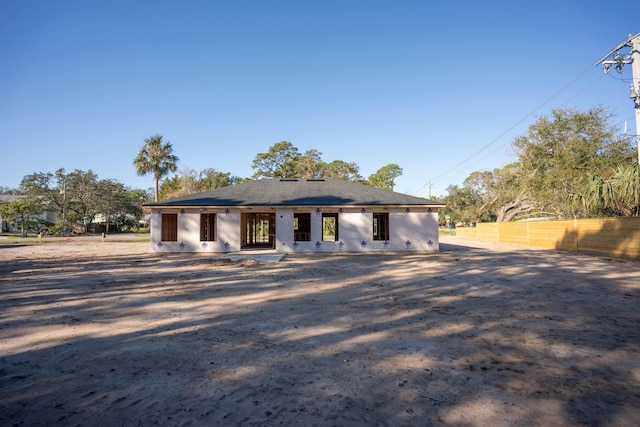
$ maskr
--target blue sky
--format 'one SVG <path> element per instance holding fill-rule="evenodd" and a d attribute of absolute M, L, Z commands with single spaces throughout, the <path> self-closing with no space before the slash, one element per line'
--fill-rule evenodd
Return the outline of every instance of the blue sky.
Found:
<path fill-rule="evenodd" d="M 0 1 L 0 186 L 17 187 L 23 176 L 35 172 L 53 172 L 59 168 L 93 170 L 101 178 L 114 178 L 132 188 L 151 188 L 153 178 L 136 176 L 132 163 L 145 138 L 160 133 L 173 144 L 181 168 L 214 169 L 244 177 L 252 176 L 252 159 L 278 141 L 291 141 L 301 152 L 318 148 L 325 161 L 342 160 L 358 163 L 365 178 L 387 163 L 398 163 L 405 172 L 397 181 L 395 191 L 426 197 L 430 181 L 432 195 L 444 195 L 449 184 L 460 184 L 472 171 L 497 168 L 514 160 L 509 143 L 542 115 L 557 107 L 585 109 L 600 105 L 611 110 L 616 124 L 628 120 L 629 133 L 635 133 L 633 104 L 629 97 L 630 67 L 606 77 L 600 67 L 588 69 L 626 37 L 640 32 L 634 1 L 611 3 L 587 0 L 481 1 L 283 1 Z M 583 76 L 554 98 L 555 94 L 587 69 Z"/>

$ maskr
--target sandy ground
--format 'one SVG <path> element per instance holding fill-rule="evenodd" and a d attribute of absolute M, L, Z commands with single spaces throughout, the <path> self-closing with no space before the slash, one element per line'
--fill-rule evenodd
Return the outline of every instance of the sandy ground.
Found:
<path fill-rule="evenodd" d="M 87 425 L 92 426 L 203 425 L 406 426 L 427 425 L 478 426 L 631 426 L 640 423 L 640 264 L 636 262 L 496 245 L 450 237 L 442 238 L 441 253 L 404 255 L 289 255 L 279 262 L 213 259 L 211 255 L 186 257 L 148 255 L 148 243 L 104 242 L 76 240 L 34 246 L 0 247 L 0 425 Z"/>

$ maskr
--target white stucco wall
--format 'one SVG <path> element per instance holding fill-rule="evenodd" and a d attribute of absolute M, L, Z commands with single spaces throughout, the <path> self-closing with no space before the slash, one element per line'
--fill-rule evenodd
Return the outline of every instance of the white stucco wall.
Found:
<path fill-rule="evenodd" d="M 375 210 L 375 212 L 389 212 L 389 229 L 390 235 L 388 241 L 379 241 L 373 240 L 373 210 L 351 209 L 343 209 L 338 215 L 338 241 L 322 241 L 322 214 L 311 211 L 311 222 L 312 242 L 292 242 L 293 234 L 292 225 L 287 226 L 292 229 L 288 235 L 278 224 L 277 234 L 281 238 L 277 250 L 287 252 L 334 252 L 338 251 L 353 252 L 386 251 L 439 251 L 438 226 L 438 214 L 437 209 L 423 209 L 399 209 Z M 293 224 L 293 213 L 291 210 L 290 219 L 287 224 Z"/>
<path fill-rule="evenodd" d="M 157 210 L 152 210 L 149 218 L 150 232 L 150 248 L 153 253 L 159 251 L 158 244 L 161 240 L 161 213 Z"/>
<path fill-rule="evenodd" d="M 227 213 L 226 211 L 219 212 L 217 216 L 217 225 L 218 229 L 217 234 L 217 245 L 213 245 L 211 249 L 212 251 L 223 252 L 229 252 L 240 251 L 241 247 L 241 237 L 240 233 L 241 221 L 241 213 L 237 210 L 231 210 Z"/>
<path fill-rule="evenodd" d="M 389 218 L 391 234 L 390 239 L 390 249 L 395 250 L 400 250 L 404 249 L 413 250 L 439 250 L 438 227 L 438 216 L 437 209 L 410 209 L 409 211 L 403 210 L 392 211 Z"/>
<path fill-rule="evenodd" d="M 344 244 L 338 245 L 346 251 L 357 251 L 372 250 L 370 245 L 373 241 L 373 218 L 372 211 L 366 210 L 349 209 L 344 211 L 339 214 L 339 241 Z"/>
<path fill-rule="evenodd" d="M 151 214 L 151 252 L 232 252 L 241 250 L 240 233 L 240 214 L 239 210 L 221 211 L 191 209 L 187 210 L 162 211 L 166 213 L 178 213 L 178 228 L 177 241 L 173 242 L 161 241 L 162 215 L 159 211 L 154 210 Z M 204 212 L 216 214 L 216 241 L 200 242 L 200 215 Z"/>
<path fill-rule="evenodd" d="M 292 245 L 294 240 L 294 231 L 293 227 L 294 221 L 294 210 L 278 210 L 276 213 L 276 234 L 275 247 L 278 252 L 288 252 L 294 249 L 289 245 Z"/>
<path fill-rule="evenodd" d="M 379 212 L 389 212 L 389 241 L 373 241 L 373 211 L 369 209 L 345 209 L 340 211 L 328 209 L 323 212 L 338 212 L 338 241 L 322 241 L 322 211 L 311 210 L 311 242 L 294 242 L 294 209 L 280 209 L 276 211 L 276 227 L 275 250 L 279 252 L 317 252 L 410 251 L 435 251 L 439 250 L 437 209 L 390 209 Z M 172 212 L 178 214 L 178 242 L 161 242 L 161 214 L 159 210 L 154 210 L 151 215 L 151 251 L 158 252 L 234 252 L 241 250 L 241 214 L 239 209 L 221 210 L 217 211 L 209 210 L 205 212 L 216 213 L 217 222 L 216 241 L 210 242 L 200 242 L 200 215 L 202 211 L 197 208 Z"/>

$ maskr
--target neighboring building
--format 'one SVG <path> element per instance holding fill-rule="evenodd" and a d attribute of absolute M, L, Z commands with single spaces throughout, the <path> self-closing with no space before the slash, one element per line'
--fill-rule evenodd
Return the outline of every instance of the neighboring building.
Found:
<path fill-rule="evenodd" d="M 15 215 L 11 217 L 3 217 L 0 213 L 0 232 L 19 232 L 21 225 L 21 218 Z M 54 212 L 50 212 L 45 208 L 38 214 L 29 216 L 29 221 L 31 226 L 36 225 L 41 223 L 48 222 L 55 222 L 56 216 Z M 0 204 L 9 204 L 26 197 L 22 195 L 4 194 L 0 194 Z"/>
<path fill-rule="evenodd" d="M 438 229 L 438 209 L 446 206 L 441 203 L 365 185 L 334 179 L 264 179 L 144 205 L 144 210 L 151 213 L 151 252 L 230 252 L 248 249 L 272 249 L 278 252 L 400 251 L 435 251 L 439 250 Z"/>
<path fill-rule="evenodd" d="M 15 222 L 15 218 L 9 218 L 3 217 L 0 213 L 0 232 L 4 232 L 7 231 L 12 232 L 16 232 L 17 230 Z M 14 195 L 8 194 L 0 194 L 0 204 L 9 204 L 20 198 L 21 196 Z"/>

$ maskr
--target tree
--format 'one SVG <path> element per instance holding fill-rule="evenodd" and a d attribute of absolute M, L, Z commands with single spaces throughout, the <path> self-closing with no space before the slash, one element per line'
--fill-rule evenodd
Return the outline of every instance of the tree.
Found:
<path fill-rule="evenodd" d="M 619 134 L 619 130 L 609 124 L 610 114 L 598 106 L 585 112 L 557 109 L 548 117 L 542 117 L 530 126 L 526 134 L 516 138 L 512 143 L 519 160 L 502 168 L 489 171 L 474 172 L 466 179 L 463 187 L 451 186 L 447 198 L 447 211 L 451 210 L 451 215 L 480 219 L 493 218 L 498 221 L 509 221 L 531 214 L 560 217 L 570 217 L 604 215 L 638 215 L 640 199 L 640 182 L 635 161 L 635 151 L 630 144 L 630 140 Z"/>
<path fill-rule="evenodd" d="M 447 188 L 448 195 L 444 199 L 446 207 L 443 211 L 444 216 L 448 215 L 453 223 L 460 222 L 470 224 L 474 224 L 479 222 L 495 220 L 495 217 L 491 217 L 489 212 L 483 208 L 485 201 L 482 195 L 475 189 L 468 185 L 459 186 L 453 185 Z"/>
<path fill-rule="evenodd" d="M 170 180 L 165 180 L 162 185 L 160 194 L 165 198 L 171 198 L 194 194 L 200 191 L 199 184 L 198 172 L 190 168 L 184 168 Z M 165 192 L 165 183 L 170 184 L 173 191 L 169 192 L 170 193 Z"/>
<path fill-rule="evenodd" d="M 626 216 L 640 216 L 640 167 L 637 162 L 625 168 L 621 167 L 608 179 L 607 184 L 610 189 L 608 192 L 614 196 L 609 198 L 609 200 L 605 202 L 607 207 L 616 208 L 622 214 Z"/>
<path fill-rule="evenodd" d="M 252 168 L 256 170 L 252 178 L 256 179 L 265 178 L 335 178 L 353 182 L 368 183 L 360 174 L 360 167 L 354 162 L 348 162 L 341 160 L 337 160 L 327 163 L 322 160 L 322 153 L 315 149 L 307 150 L 302 156 L 292 142 L 282 141 L 271 146 L 266 153 L 259 153 L 253 161 Z M 397 165 L 387 165 L 391 171 L 391 175 L 403 172 Z M 393 186 L 394 176 L 391 180 Z M 237 179 L 234 183 L 240 182 Z"/>
<path fill-rule="evenodd" d="M 368 179 L 368 183 L 373 186 L 392 191 L 395 185 L 395 179 L 402 175 L 404 170 L 396 164 L 388 164 L 377 170 L 374 174 L 370 175 Z"/>
<path fill-rule="evenodd" d="M 257 154 L 251 168 L 257 171 L 253 174 L 253 179 L 268 178 L 296 178 L 296 164 L 300 156 L 298 149 L 290 142 L 286 141 L 282 141 L 271 146 L 267 152 Z"/>
<path fill-rule="evenodd" d="M 65 170 L 61 168 L 54 173 L 56 174 L 39 172 L 24 176 L 19 186 L 19 192 L 29 198 L 38 200 L 45 211 L 54 213 L 60 221 L 62 227 L 62 215 L 65 204 L 65 198 L 66 194 L 64 190 L 65 175 L 64 174 Z"/>
<path fill-rule="evenodd" d="M 614 215 L 629 216 L 640 216 L 640 177 L 638 164 L 635 163 L 627 167 L 619 167 L 615 173 L 608 179 L 604 179 L 600 176 L 596 175 L 591 176 L 581 191 L 575 195 L 575 200 L 582 205 L 589 215 L 599 215 L 610 216 Z"/>
<path fill-rule="evenodd" d="M 474 172 L 465 179 L 465 186 L 473 189 L 481 197 L 482 202 L 478 207 L 478 217 L 492 218 L 498 222 L 509 222 L 519 216 L 530 213 L 536 209 L 536 205 L 530 197 L 518 163 L 514 162 L 502 168 L 497 168 L 492 171 L 486 171 Z"/>
<path fill-rule="evenodd" d="M 0 186 L 0 194 L 11 195 L 16 194 L 17 192 L 17 190 L 7 186 Z"/>
<path fill-rule="evenodd" d="M 142 204 L 151 201 L 153 196 L 150 191 L 142 189 L 131 189 L 127 192 L 128 202 L 128 206 L 127 211 L 122 220 L 123 223 L 129 222 L 128 214 L 132 220 L 132 228 L 136 230 L 139 228 L 140 221 L 144 216 L 142 208 Z M 121 218 L 115 218 L 119 220 Z"/>
<path fill-rule="evenodd" d="M 360 168 L 355 162 L 347 162 L 340 160 L 335 160 L 329 163 L 322 163 L 321 168 L 321 176 L 324 178 L 335 178 L 347 181 L 364 183 L 363 177 L 359 174 Z"/>
<path fill-rule="evenodd" d="M 320 178 L 322 171 L 322 158 L 321 160 L 322 153 L 315 149 L 311 149 L 306 151 L 303 155 L 298 158 L 295 167 L 296 170 L 295 175 L 300 178 Z"/>
<path fill-rule="evenodd" d="M 121 183 L 115 180 L 110 179 L 106 179 L 97 182 L 96 186 L 98 191 L 97 208 L 99 213 L 105 216 L 105 232 L 109 233 L 110 222 L 116 218 L 116 222 L 123 223 L 126 218 L 127 214 L 136 215 L 141 208 L 139 204 L 135 203 L 135 199 L 129 196 L 129 190 Z"/>
<path fill-rule="evenodd" d="M 144 140 L 144 143 L 133 163 L 135 167 L 137 174 L 143 176 L 152 173 L 154 177 L 155 202 L 159 201 L 159 180 L 170 172 L 175 172 L 177 168 L 178 157 L 172 154 L 173 150 L 171 142 L 164 142 L 162 135 L 156 135 Z"/>
<path fill-rule="evenodd" d="M 199 172 L 189 168 L 185 168 L 172 178 L 164 180 L 160 188 L 160 195 L 162 199 L 177 197 L 215 189 L 235 184 L 240 182 L 241 178 L 234 176 L 227 172 L 220 172 L 211 168 L 207 168 Z"/>
<path fill-rule="evenodd" d="M 586 112 L 558 109 L 552 112 L 551 117 L 542 117 L 529 127 L 527 134 L 516 138 L 513 145 L 519 157 L 520 176 L 526 177 L 525 185 L 529 195 L 535 202 L 539 210 L 548 210 L 558 216 L 573 217 L 586 214 L 582 206 L 574 202 L 574 195 L 584 188 L 591 176 L 597 175 L 607 179 L 619 165 L 629 164 L 633 155 L 629 141 L 617 135 L 616 129 L 609 124 L 610 114 L 598 106 Z"/>
<path fill-rule="evenodd" d="M 514 162 L 504 167 L 490 171 L 477 171 L 470 174 L 465 180 L 462 187 L 456 186 L 451 186 L 447 189 L 450 194 L 444 199 L 447 206 L 445 213 L 450 215 L 455 222 L 477 223 L 490 221 L 505 222 L 511 221 L 517 217 L 527 214 L 537 209 L 535 202 L 530 198 L 518 163 Z"/>
<path fill-rule="evenodd" d="M 41 213 L 43 211 L 41 202 L 36 198 L 25 196 L 20 196 L 10 203 L 0 203 L 0 217 L 7 218 L 15 218 L 16 222 L 20 224 L 21 232 L 23 237 L 26 237 L 29 226 L 30 218 Z"/>
<path fill-rule="evenodd" d="M 65 175 L 63 168 L 55 172 L 58 183 L 57 188 L 51 188 L 47 185 L 37 188 L 33 181 L 23 179 L 23 184 L 34 192 L 38 191 L 45 198 L 51 202 L 51 206 L 57 207 L 59 213 L 64 210 L 64 214 L 66 221 L 72 224 L 80 224 L 86 222 L 91 223 L 97 213 L 110 214 L 115 197 L 113 188 L 117 187 L 124 189 L 123 185 L 112 180 L 100 181 L 92 170 L 84 171 L 77 169 Z"/>
<path fill-rule="evenodd" d="M 531 198 L 529 190 L 526 185 L 526 176 L 524 176 L 518 163 L 512 163 L 500 169 L 494 169 L 492 176 L 491 186 L 488 187 L 491 197 L 488 201 L 488 206 L 492 206 L 495 213 L 497 222 L 509 222 L 517 218 L 538 210 L 538 206 L 535 201 Z"/>
<path fill-rule="evenodd" d="M 55 213 L 62 229 L 66 228 L 66 223 L 80 225 L 86 216 L 91 223 L 98 212 L 110 218 L 133 216 L 138 218 L 142 216 L 141 204 L 149 199 L 146 190 L 130 190 L 120 183 L 112 179 L 99 180 L 97 175 L 90 170 L 84 171 L 77 169 L 70 173 L 65 173 L 65 169 L 59 169 L 54 173 L 36 173 L 25 176 L 20 183 L 20 190 L 27 198 L 37 200 L 45 211 Z"/>
<path fill-rule="evenodd" d="M 199 178 L 199 191 L 206 191 L 224 187 L 236 184 L 240 182 L 241 178 L 232 175 L 228 172 L 221 172 L 211 168 L 207 168 L 199 172 L 198 176 Z"/>
<path fill-rule="evenodd" d="M 58 169 L 55 174 L 38 172 L 24 176 L 19 186 L 19 193 L 32 197 L 40 198 L 45 204 L 61 209 L 63 200 L 61 195 L 63 190 L 63 179 L 64 169 Z"/>
<path fill-rule="evenodd" d="M 159 191 L 159 198 L 163 200 L 175 197 L 179 197 L 183 195 L 187 195 L 183 191 L 181 187 L 181 175 L 174 175 L 173 177 L 165 179 L 160 186 Z"/>

